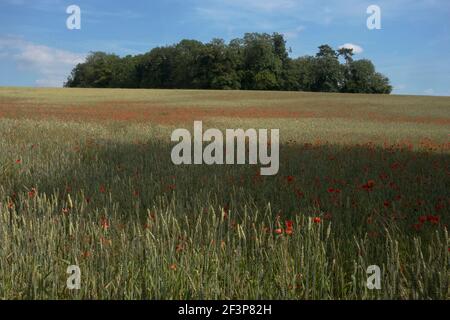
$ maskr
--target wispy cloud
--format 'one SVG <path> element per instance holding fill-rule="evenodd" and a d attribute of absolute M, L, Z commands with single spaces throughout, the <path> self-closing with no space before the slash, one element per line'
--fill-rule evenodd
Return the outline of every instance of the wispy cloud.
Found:
<path fill-rule="evenodd" d="M 48 86 L 57 87 L 62 86 L 68 75 L 72 69 L 76 64 L 81 63 L 85 60 L 85 55 L 33 43 L 17 37 L 0 37 L 0 55 L 5 59 L 9 59 L 16 64 L 19 69 L 24 71 L 37 73 L 38 77 L 36 81 L 36 86 Z"/>

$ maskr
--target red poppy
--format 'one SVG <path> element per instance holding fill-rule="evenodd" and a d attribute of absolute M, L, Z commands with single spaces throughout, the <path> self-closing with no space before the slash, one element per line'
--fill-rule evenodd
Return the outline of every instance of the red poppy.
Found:
<path fill-rule="evenodd" d="M 283 233 L 283 229 L 279 228 L 277 230 L 276 228 L 274 232 L 276 233 L 274 234 L 281 235 Z"/>
<path fill-rule="evenodd" d="M 293 233 L 293 223 L 294 225 L 293 221 L 288 220 L 288 221 L 285 222 L 286 228 L 285 233 L 288 235 L 292 235 Z"/>
<path fill-rule="evenodd" d="M 16 162 L 18 164 L 19 164 L 23 161 L 21 159 L 17 159 Z"/>
<path fill-rule="evenodd" d="M 107 219 L 106 218 L 102 218 L 101 221 L 101 225 L 104 230 L 108 230 L 110 226 L 110 225 Z"/>
<path fill-rule="evenodd" d="M 419 223 L 420 224 L 414 224 L 413 227 L 416 231 L 420 231 L 421 230 L 423 225 Z"/>
<path fill-rule="evenodd" d="M 106 191 L 106 190 L 105 186 L 101 185 L 99 189 L 100 193 L 105 193 Z"/>
<path fill-rule="evenodd" d="M 419 222 L 423 224 L 424 223 L 428 220 L 428 217 L 426 216 L 423 216 L 419 217 Z"/>
<path fill-rule="evenodd" d="M 290 220 L 287 220 L 285 223 L 286 227 L 291 228 L 293 227 L 294 222 Z"/>
<path fill-rule="evenodd" d="M 30 198 L 34 198 L 35 197 L 37 192 L 35 188 L 32 188 L 28 193 L 28 195 Z"/>
<path fill-rule="evenodd" d="M 288 183 L 290 183 L 294 181 L 294 177 L 292 176 L 287 176 L 286 179 Z"/>
<path fill-rule="evenodd" d="M 433 224 L 439 224 L 440 220 L 440 216 L 433 216 L 431 215 L 427 217 L 427 221 L 428 221 Z"/>
<path fill-rule="evenodd" d="M 373 180 L 369 180 L 367 183 L 362 186 L 363 189 L 367 191 L 372 191 L 372 189 L 373 189 L 375 185 L 375 181 Z"/>
<path fill-rule="evenodd" d="M 314 219 L 313 217 L 313 222 L 318 224 L 322 222 L 320 221 L 322 221 L 320 217 L 315 217 Z"/>

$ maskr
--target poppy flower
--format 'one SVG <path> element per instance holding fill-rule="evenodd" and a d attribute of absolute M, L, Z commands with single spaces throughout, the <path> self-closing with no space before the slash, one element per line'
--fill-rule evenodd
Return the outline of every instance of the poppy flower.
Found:
<path fill-rule="evenodd" d="M 419 217 L 419 222 L 423 224 L 424 223 L 428 220 L 428 217 L 426 216 L 423 216 Z"/>
<path fill-rule="evenodd" d="M 21 164 L 22 160 L 21 159 L 17 159 L 16 162 L 16 164 Z"/>
<path fill-rule="evenodd" d="M 427 221 L 428 221 L 433 224 L 439 224 L 440 220 L 440 216 L 433 216 L 431 215 L 427 217 Z"/>
<path fill-rule="evenodd" d="M 30 198 L 34 198 L 37 192 L 35 188 L 32 188 L 28 193 L 28 195 Z"/>
<path fill-rule="evenodd" d="M 101 185 L 99 188 L 100 193 L 105 193 L 106 191 L 106 190 L 105 186 Z"/>
<path fill-rule="evenodd" d="M 293 221 L 288 220 L 288 221 L 285 222 L 286 226 L 285 234 L 286 233 L 288 235 L 292 235 L 293 233 Z"/>
<path fill-rule="evenodd" d="M 292 176 L 287 176 L 286 179 L 288 183 L 292 183 L 294 181 L 294 177 Z"/>
<path fill-rule="evenodd" d="M 276 228 L 274 232 L 276 233 L 274 234 L 281 235 L 283 233 L 283 229 L 279 228 L 277 230 Z"/>
<path fill-rule="evenodd" d="M 110 226 L 110 225 L 107 219 L 106 218 L 102 218 L 101 221 L 101 226 L 104 230 L 108 230 Z"/>
<path fill-rule="evenodd" d="M 373 189 L 375 185 L 375 181 L 373 180 L 369 180 L 367 183 L 362 186 L 363 189 L 367 191 L 372 191 L 372 189 Z"/>
<path fill-rule="evenodd" d="M 320 217 L 315 217 L 314 219 L 313 217 L 313 222 L 318 224 L 322 222 L 320 221 L 322 221 Z"/>

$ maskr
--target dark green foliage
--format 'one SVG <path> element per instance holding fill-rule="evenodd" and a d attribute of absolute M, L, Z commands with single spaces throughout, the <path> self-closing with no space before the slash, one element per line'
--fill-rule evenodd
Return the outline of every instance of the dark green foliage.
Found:
<path fill-rule="evenodd" d="M 205 44 L 195 40 L 183 40 L 175 45 L 155 48 L 144 55 L 120 57 L 116 55 L 99 52 L 92 52 L 83 64 L 76 65 L 64 86 L 69 87 L 128 88 L 223 89 L 307 91 L 324 92 L 373 93 L 389 94 L 392 90 L 388 78 L 376 72 L 375 68 L 369 60 L 353 60 L 353 50 L 344 48 L 336 51 L 328 45 L 321 45 L 316 56 L 306 56 L 295 59 L 290 59 L 283 35 L 276 33 L 272 34 L 248 33 L 241 39 L 235 39 L 226 44 L 222 39 L 215 39 Z M 339 60 L 341 55 L 346 63 L 341 64 Z"/>

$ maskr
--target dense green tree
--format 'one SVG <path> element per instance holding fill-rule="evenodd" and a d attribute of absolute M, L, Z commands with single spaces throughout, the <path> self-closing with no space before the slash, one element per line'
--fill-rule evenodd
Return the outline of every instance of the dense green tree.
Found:
<path fill-rule="evenodd" d="M 85 63 L 77 65 L 67 80 L 66 86 L 75 87 L 91 87 L 98 88 L 109 87 L 114 77 L 114 73 L 117 67 L 120 62 L 120 58 L 118 56 L 101 52 L 93 52 L 88 55 Z"/>
<path fill-rule="evenodd" d="M 284 37 L 277 33 L 271 35 L 264 33 L 248 33 L 242 38 L 231 40 L 227 45 L 222 39 L 214 39 L 207 44 L 194 40 L 183 40 L 175 45 L 155 48 L 143 55 L 120 57 L 116 55 L 99 52 L 90 53 L 85 62 L 76 66 L 65 84 L 66 87 L 127 88 L 164 88 L 274 90 L 367 93 L 390 93 L 392 89 L 388 78 L 377 72 L 369 60 L 353 60 L 353 49 L 342 48 L 336 51 L 328 45 L 321 45 L 316 56 L 306 56 L 295 59 L 290 58 Z M 343 57 L 345 64 L 339 63 L 339 57 Z"/>
<path fill-rule="evenodd" d="M 319 47 L 319 51 L 316 56 L 313 62 L 313 66 L 314 66 L 312 79 L 313 79 L 311 91 L 324 92 L 339 92 L 343 81 L 342 69 L 339 62 L 337 52 L 328 45 L 323 45 Z"/>
<path fill-rule="evenodd" d="M 361 60 L 353 61 L 349 64 L 349 71 L 348 78 L 342 91 L 352 93 L 390 93 L 392 89 L 387 78 L 380 74 L 375 71 L 375 68 L 372 62 L 366 59 Z"/>

